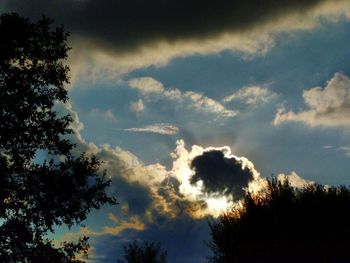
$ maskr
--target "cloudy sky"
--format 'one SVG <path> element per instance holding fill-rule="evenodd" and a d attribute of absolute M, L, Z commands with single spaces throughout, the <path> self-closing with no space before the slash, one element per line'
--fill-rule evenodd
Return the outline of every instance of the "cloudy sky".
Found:
<path fill-rule="evenodd" d="M 70 104 L 58 105 L 58 111 L 71 114 L 75 120 L 73 124 L 76 134 L 70 138 L 77 143 L 77 155 L 83 151 L 98 155 L 112 180 L 111 193 L 116 194 L 120 203 L 117 207 L 107 207 L 91 214 L 84 227 L 76 227 L 71 230 L 58 229 L 55 237 L 61 240 L 68 240 L 83 234 L 91 235 L 91 262 L 114 262 L 121 254 L 122 245 L 134 239 L 161 242 L 169 257 L 171 263 L 203 262 L 210 252 L 203 241 L 209 240 L 207 218 L 216 216 L 239 200 L 245 189 L 257 189 L 265 177 L 288 175 L 296 186 L 311 181 L 332 185 L 350 185 L 349 171 L 350 165 L 350 0 L 239 0 L 235 1 L 123 0 L 4 0 L 0 5 L 1 10 L 17 12 L 34 20 L 44 14 L 52 18 L 71 32 L 69 64 L 71 68 Z"/>

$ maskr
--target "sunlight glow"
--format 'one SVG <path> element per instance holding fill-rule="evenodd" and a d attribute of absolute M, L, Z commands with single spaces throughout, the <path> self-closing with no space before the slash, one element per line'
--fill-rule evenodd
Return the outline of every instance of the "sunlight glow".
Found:
<path fill-rule="evenodd" d="M 179 189 L 180 193 L 184 195 L 185 198 L 192 202 L 205 203 L 205 206 L 202 206 L 200 210 L 193 213 L 193 217 L 202 217 L 207 215 L 211 215 L 217 217 L 224 211 L 226 211 L 234 206 L 238 202 L 231 196 L 227 196 L 221 193 L 208 193 L 204 190 L 203 183 L 200 179 L 196 184 L 191 184 L 190 180 L 193 175 L 193 171 L 190 167 L 191 161 L 196 157 L 201 155 L 205 152 L 215 150 L 223 151 L 225 158 L 234 158 L 242 162 L 243 168 L 247 167 L 252 171 L 254 180 L 249 184 L 248 189 L 256 190 L 260 189 L 260 183 L 258 182 L 260 178 L 259 172 L 255 170 L 253 163 L 244 157 L 238 157 L 232 154 L 230 147 L 226 146 L 216 148 L 212 147 L 204 148 L 194 144 L 189 152 L 185 147 L 185 144 L 183 140 L 177 141 L 177 146 L 175 150 L 172 154 L 173 160 L 173 168 L 171 172 L 171 175 L 177 178 L 180 183 Z"/>

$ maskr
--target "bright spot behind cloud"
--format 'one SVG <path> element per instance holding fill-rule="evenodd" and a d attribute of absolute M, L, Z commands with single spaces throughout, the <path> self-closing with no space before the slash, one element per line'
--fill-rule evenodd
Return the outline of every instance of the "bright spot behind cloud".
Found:
<path fill-rule="evenodd" d="M 236 185 L 244 190 L 249 188 L 249 184 L 260 179 L 260 174 L 254 167 L 253 163 L 244 157 L 238 157 L 232 154 L 230 147 L 226 146 L 222 147 L 210 147 L 204 148 L 194 144 L 189 151 L 185 148 L 185 144 L 183 140 L 178 140 L 176 148 L 172 155 L 174 159 L 173 166 L 171 173 L 179 182 L 179 192 L 187 199 L 192 202 L 196 202 L 201 201 L 205 203 L 206 207 L 196 213 L 195 216 L 201 216 L 207 214 L 217 216 L 222 212 L 233 207 L 236 203 L 235 202 L 243 196 L 236 196 L 234 193 L 227 190 L 232 187 L 232 182 L 235 182 L 235 174 L 225 174 L 225 176 L 232 176 L 232 181 L 227 183 L 227 185 L 222 185 L 223 190 L 215 192 L 209 191 L 203 180 L 201 179 L 191 182 L 191 180 L 195 174 L 195 171 L 191 169 L 191 164 L 193 160 L 206 154 L 215 151 L 222 152 L 226 161 L 231 161 L 235 160 L 240 165 L 242 172 L 247 169 L 251 172 L 252 178 L 247 178 L 246 184 Z M 207 176 L 220 176 L 220 174 L 213 173 Z"/>

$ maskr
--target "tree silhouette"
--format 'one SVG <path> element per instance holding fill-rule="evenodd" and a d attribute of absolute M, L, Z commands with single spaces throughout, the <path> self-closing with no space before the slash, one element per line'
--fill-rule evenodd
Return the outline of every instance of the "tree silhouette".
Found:
<path fill-rule="evenodd" d="M 275 179 L 269 181 L 267 190 L 257 197 L 249 194 L 245 196 L 243 208 L 225 213 L 217 220 L 210 222 L 211 236 L 212 240 L 209 245 L 214 255 L 208 261 L 213 263 L 256 262 L 262 263 L 267 262 L 332 262 L 341 263 L 350 262 L 350 255 L 349 251 L 350 239 L 350 191 L 348 187 L 325 187 L 321 185 L 308 185 L 301 189 L 292 188 L 288 181 L 280 182 Z"/>
<path fill-rule="evenodd" d="M 167 253 L 161 251 L 159 242 L 158 244 L 151 242 L 144 241 L 142 245 L 139 242 L 135 241 L 125 246 L 124 247 L 124 261 L 122 260 L 117 261 L 120 263 L 126 262 L 127 263 L 166 263 L 167 261 Z"/>
<path fill-rule="evenodd" d="M 34 24 L 16 13 L 0 15 L 0 188 L 0 262 L 79 262 L 75 256 L 77 252 L 86 252 L 88 247 L 87 238 L 82 238 L 76 243 L 64 243 L 62 247 L 56 248 L 50 240 L 43 238 L 48 232 L 52 232 L 55 225 L 65 225 L 69 227 L 84 220 L 91 209 L 96 209 L 105 204 L 115 204 L 115 198 L 107 195 L 105 191 L 110 182 L 98 171 L 100 163 L 95 157 L 89 158 L 85 156 L 74 157 L 71 152 L 75 145 L 62 137 L 73 132 L 69 127 L 72 120 L 69 114 L 60 118 L 54 110 L 54 103 L 67 101 L 67 92 L 64 87 L 68 80 L 68 67 L 63 64 L 69 49 L 66 42 L 68 35 L 62 27 L 51 29 L 52 21 L 44 17 Z M 45 162 L 34 161 L 38 151 L 45 151 L 49 157 Z"/>

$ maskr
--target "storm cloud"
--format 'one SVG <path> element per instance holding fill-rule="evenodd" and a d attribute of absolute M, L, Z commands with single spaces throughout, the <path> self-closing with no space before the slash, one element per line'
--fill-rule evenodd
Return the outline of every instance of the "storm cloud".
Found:
<path fill-rule="evenodd" d="M 191 165 L 195 172 L 191 179 L 191 183 L 194 184 L 201 180 L 205 190 L 210 193 L 223 193 L 226 195 L 232 195 L 236 197 L 241 197 L 244 193 L 244 188 L 248 187 L 248 182 L 254 179 L 252 171 L 248 168 L 243 166 L 242 162 L 238 159 L 233 157 L 226 157 L 222 151 L 215 150 L 205 152 L 201 155 L 196 157 L 192 160 Z"/>
<path fill-rule="evenodd" d="M 302 15 L 326 2 L 338 3 L 343 0 L 264 0 L 240 0 L 236 1 L 224 0 L 219 1 L 199 0 L 184 1 L 172 0 L 167 1 L 159 0 L 144 1 L 140 0 L 121 1 L 107 0 L 75 0 L 71 1 L 37 0 L 26 1 L 20 0 L 6 0 L 5 9 L 18 12 L 28 17 L 38 17 L 43 14 L 56 18 L 57 22 L 65 24 L 70 31 L 80 36 L 88 38 L 100 44 L 122 50 L 135 50 L 146 44 L 156 41 L 175 42 L 179 40 L 188 40 L 209 38 L 232 32 L 243 32 L 290 15 L 298 14 Z"/>
<path fill-rule="evenodd" d="M 274 47 L 277 36 L 281 33 L 289 33 L 299 31 L 308 31 L 320 25 L 322 21 L 338 22 L 340 18 L 350 19 L 350 8 L 347 0 L 273 0 L 203 1 L 149 0 L 151 1 L 133 0 L 129 1 L 97 0 L 3 0 L 2 10 L 9 12 L 17 12 L 24 16 L 34 19 L 40 18 L 44 14 L 49 17 L 54 18 L 57 24 L 64 24 L 66 29 L 72 33 L 70 40 L 73 48 L 70 54 L 69 63 L 71 67 L 71 80 L 72 86 L 77 83 L 105 80 L 115 81 L 129 72 L 152 65 L 163 66 L 169 63 L 173 58 L 182 58 L 194 55 L 205 55 L 218 53 L 224 50 L 228 50 L 236 53 L 243 58 L 249 58 L 260 54 L 265 54 Z"/>

